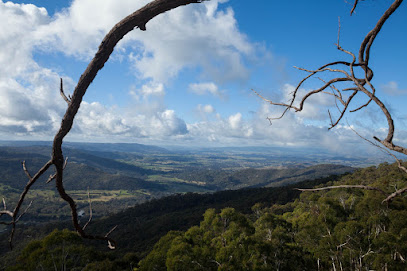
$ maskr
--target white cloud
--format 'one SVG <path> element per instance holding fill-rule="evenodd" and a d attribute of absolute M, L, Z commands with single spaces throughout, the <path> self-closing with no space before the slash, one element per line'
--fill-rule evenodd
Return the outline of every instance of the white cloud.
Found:
<path fill-rule="evenodd" d="M 252 144 L 304 146 L 310 145 L 342 148 L 341 143 L 352 141 L 349 131 L 340 127 L 328 133 L 327 129 L 304 124 L 303 118 L 317 119 L 327 114 L 321 114 L 321 106 L 333 105 L 329 97 L 323 96 L 312 98 L 301 115 L 288 114 L 283 120 L 275 121 L 271 127 L 265 117 L 272 115 L 270 105 L 262 105 L 251 118 L 247 118 L 244 111 L 223 118 L 210 104 L 198 105 L 197 110 L 211 117 L 198 121 L 187 123 L 172 109 L 166 108 L 161 98 L 165 96 L 165 83 L 185 69 L 198 67 L 201 74 L 198 83 L 189 85 L 190 91 L 200 95 L 208 94 L 219 97 L 225 94 L 217 86 L 228 80 L 246 80 L 250 75 L 245 63 L 248 58 L 255 57 L 257 45 L 249 42 L 246 36 L 239 31 L 232 9 L 220 10 L 217 5 L 226 1 L 212 1 L 183 7 L 161 15 L 148 23 L 146 32 L 134 31 L 120 43 L 115 55 L 129 58 L 138 76 L 149 81 L 144 85 L 129 92 L 135 98 L 129 108 L 122 109 L 105 106 L 100 103 L 83 103 L 76 118 L 71 136 L 81 140 L 97 138 L 101 141 L 137 141 L 141 138 L 152 140 L 172 140 L 182 142 L 188 141 L 198 145 L 214 142 L 231 145 Z M 29 5 L 0 2 L 0 41 L 2 45 L 0 52 L 0 132 L 3 136 L 26 135 L 49 137 L 53 135 L 60 124 L 66 105 L 58 93 L 60 75 L 55 71 L 39 66 L 32 57 L 37 52 L 58 52 L 81 59 L 90 59 L 104 35 L 119 20 L 150 1 L 121 0 L 119 6 L 115 0 L 74 0 L 71 6 L 51 18 L 44 9 Z M 66 93 L 74 87 L 72 79 L 64 77 Z M 287 85 L 283 89 L 287 95 L 292 90 L 293 86 Z M 397 85 L 389 83 L 390 89 L 399 90 Z"/>
<path fill-rule="evenodd" d="M 189 91 L 198 95 L 203 95 L 210 94 L 219 97 L 223 97 L 224 95 L 218 88 L 218 87 L 215 83 L 211 82 L 208 82 L 204 83 L 193 83 L 189 85 Z"/>
<path fill-rule="evenodd" d="M 49 135 L 55 132 L 61 120 L 66 103 L 61 98 L 58 91 L 59 79 L 57 75 L 48 70 L 39 68 L 35 71 L 31 71 L 30 76 L 25 80 L 8 79 L 4 78 L 0 79 L 0 126 L 3 126 L 2 131 L 8 131 L 8 135 L 18 131 L 22 134 L 25 130 L 29 134 L 38 134 Z M 69 79 L 67 85 L 69 86 Z"/>
<path fill-rule="evenodd" d="M 256 46 L 250 43 L 245 35 L 239 32 L 232 8 L 222 11 L 217 10 L 218 1 L 211 1 L 200 4 L 183 7 L 161 15 L 147 24 L 148 31 L 141 33 L 132 33 L 128 39 L 134 39 L 140 42 L 131 58 L 134 62 L 134 66 L 141 77 L 164 82 L 178 74 L 183 68 L 202 67 L 202 75 L 216 82 L 222 82 L 230 80 L 246 80 L 250 74 L 244 63 L 244 58 L 249 58 L 254 54 Z"/>
<path fill-rule="evenodd" d="M 228 121 L 229 124 L 232 129 L 236 129 L 239 128 L 240 124 L 242 120 L 242 116 L 241 113 L 237 113 L 234 115 L 229 116 Z"/>
<path fill-rule="evenodd" d="M 208 104 L 207 105 L 203 105 L 199 104 L 197 107 L 198 112 L 208 114 L 214 113 L 215 111 L 215 110 L 212 105 Z"/>
<path fill-rule="evenodd" d="M 394 81 L 390 81 L 386 84 L 381 86 L 381 88 L 385 93 L 389 95 L 394 96 L 406 95 L 407 93 L 407 89 L 403 89 L 399 88 L 398 83 Z"/>
<path fill-rule="evenodd" d="M 154 112 L 139 110 L 133 110 L 123 111 L 122 109 L 114 107 L 106 107 L 97 102 L 89 103 L 83 102 L 78 113 L 71 136 L 74 138 L 83 135 L 88 138 L 111 138 L 117 140 L 126 141 L 148 137 L 154 140 L 187 134 L 188 132 L 185 122 L 177 116 L 174 110 L 154 110 Z"/>
<path fill-rule="evenodd" d="M 21 76 L 24 72 L 33 67 L 35 63 L 32 59 L 32 54 L 33 40 L 35 40 L 35 31 L 41 26 L 46 24 L 49 20 L 47 12 L 44 8 L 38 8 L 34 5 L 16 4 L 9 2 L 6 3 L 0 2 L 0 17 L 2 18 L 0 21 L 0 42 L 1 46 L 0 55 L 0 79 Z"/>
<path fill-rule="evenodd" d="M 230 80 L 246 80 L 249 76 L 249 72 L 244 63 L 244 59 L 254 57 L 257 45 L 250 43 L 245 35 L 239 31 L 233 10 L 229 8 L 225 11 L 218 10 L 218 4 L 226 1 L 214 0 L 200 4 L 193 4 L 175 9 L 156 17 L 147 24 L 148 32 L 134 31 L 128 34 L 120 43 L 116 54 L 127 55 L 132 62 L 137 74 L 142 78 L 164 83 L 171 78 L 175 77 L 182 69 L 199 67 L 203 69 L 201 74 L 217 82 L 222 82 Z M 100 1 L 96 0 L 75 0 L 70 7 L 57 14 L 47 25 L 36 30 L 35 37 L 37 46 L 49 51 L 60 51 L 65 54 L 83 59 L 90 59 L 96 51 L 98 45 L 106 33 L 118 22 L 130 13 L 150 2 L 146 0 L 135 1 L 131 0 L 122 0 L 118 6 L 115 0 Z"/>
<path fill-rule="evenodd" d="M 99 103 L 95 102 L 92 103 L 82 102 L 79 113 L 76 119 L 76 125 L 80 130 L 81 133 L 86 134 L 112 135 L 119 134 L 124 134 L 134 128 L 129 126 L 125 124 L 125 120 L 112 108 L 107 108 Z"/>
<path fill-rule="evenodd" d="M 163 96 L 165 95 L 164 84 L 160 83 L 149 82 L 141 87 L 141 89 L 134 89 L 130 90 L 129 94 L 137 100 L 140 100 L 140 98 L 146 99 L 150 96 L 154 96 L 158 97 Z"/>
<path fill-rule="evenodd" d="M 113 25 L 133 11 L 150 2 L 146 0 L 139 1 L 123 0 L 118 6 L 115 0 L 100 1 L 94 0 L 74 0 L 71 6 L 50 17 L 45 9 L 29 4 L 0 3 L 1 30 L 0 39 L 2 46 L 0 53 L 0 81 L 2 88 L 0 92 L 0 131 L 17 131 L 44 134 L 43 129 L 47 130 L 46 135 L 50 136 L 59 127 L 60 121 L 66 107 L 58 92 L 60 75 L 55 71 L 39 66 L 32 57 L 37 53 L 45 54 L 60 52 L 69 57 L 75 57 L 81 60 L 89 60 L 95 52 L 100 41 Z M 130 92 L 136 99 L 145 100 L 150 97 L 164 97 L 165 93 L 163 83 L 175 76 L 184 68 L 197 67 L 213 82 L 220 82 L 248 77 L 248 71 L 244 64 L 244 59 L 253 56 L 256 46 L 248 41 L 246 36 L 239 31 L 232 9 L 218 10 L 218 4 L 226 1 L 213 1 L 186 6 L 163 14 L 148 23 L 146 32 L 134 31 L 123 39 L 116 50 L 114 56 L 129 57 L 140 77 L 151 81 L 138 89 L 134 89 Z M 81 113 L 75 125 L 77 133 L 93 130 L 106 134 L 125 134 L 131 131 L 141 136 L 167 134 L 187 134 L 186 124 L 171 110 L 164 107 L 162 102 L 153 101 L 140 107 L 142 112 L 136 112 L 136 117 L 122 116 L 113 108 L 106 108 L 99 104 L 84 104 L 81 108 Z M 208 91 L 214 95 L 222 95 L 215 83 L 210 83 Z M 66 93 L 73 88 L 73 80 L 64 76 Z M 134 129 L 143 125 L 157 129 Z M 213 110 L 208 105 L 202 109 L 208 113 Z M 98 120 L 98 115 L 105 116 Z"/>

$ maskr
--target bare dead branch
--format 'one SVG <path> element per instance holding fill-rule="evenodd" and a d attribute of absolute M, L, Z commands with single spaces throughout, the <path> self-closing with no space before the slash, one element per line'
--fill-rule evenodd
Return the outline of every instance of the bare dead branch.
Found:
<path fill-rule="evenodd" d="M 383 203 L 385 203 L 386 201 L 386 203 L 390 202 L 396 197 L 401 195 L 407 191 L 407 186 L 403 188 L 398 190 L 391 194 L 385 199 L 384 198 Z"/>
<path fill-rule="evenodd" d="M 105 237 L 108 237 L 118 226 L 119 225 L 115 225 L 108 233 L 106 233 Z"/>
<path fill-rule="evenodd" d="M 337 41 L 337 45 L 339 48 L 340 40 L 340 31 L 341 27 L 340 18 L 338 15 L 338 28 Z"/>
<path fill-rule="evenodd" d="M 108 243 L 108 247 L 111 249 L 115 249 L 116 247 L 116 242 L 112 239 L 108 237 L 118 226 L 119 225 L 115 225 L 104 237 L 107 239 Z"/>
<path fill-rule="evenodd" d="M 263 97 L 261 94 L 256 91 L 252 89 L 253 92 L 262 99 L 272 105 L 276 105 L 290 108 L 297 110 L 295 111 L 299 110 L 299 108 L 289 104 L 283 103 L 276 103 Z"/>
<path fill-rule="evenodd" d="M 27 176 L 29 180 L 32 180 L 32 178 L 26 167 L 25 161 L 23 161 L 22 164 L 23 170 Z"/>
<path fill-rule="evenodd" d="M 82 229 L 85 230 L 89 223 L 91 222 L 93 215 L 92 207 L 91 202 L 89 187 L 88 188 L 88 192 L 87 190 L 88 194 L 87 192 L 88 196 L 89 210 L 89 218 L 85 225 L 84 225 Z"/>
<path fill-rule="evenodd" d="M 56 173 L 51 175 L 50 175 L 46 182 L 46 183 L 50 183 L 51 181 L 55 179 L 56 175 Z"/>
<path fill-rule="evenodd" d="M 309 189 L 295 188 L 295 190 L 301 191 L 306 192 L 304 191 L 309 191 L 311 192 L 327 190 L 343 188 L 349 188 L 353 189 L 355 188 L 360 189 L 377 191 L 381 193 L 382 194 L 387 196 L 387 193 L 382 190 L 382 189 L 374 187 L 361 185 L 340 185 L 336 186 L 328 186 L 326 187 Z"/>
<path fill-rule="evenodd" d="M 393 157 L 397 161 L 399 169 L 407 174 L 407 169 L 397 157 L 391 151 L 407 155 L 407 148 L 393 144 L 393 140 L 395 128 L 393 119 L 389 111 L 382 101 L 376 95 L 376 90 L 372 82 L 374 72 L 369 66 L 370 49 L 374 41 L 384 24 L 400 5 L 403 0 L 395 0 L 380 18 L 374 28 L 366 35 L 359 48 L 358 57 L 353 53 L 341 47 L 340 42 L 341 22 L 339 17 L 338 20 L 337 49 L 348 55 L 352 58 L 352 62 L 344 61 L 337 61 L 328 63 L 315 70 L 295 67 L 300 70 L 309 73 L 297 85 L 294 91 L 291 95 L 290 103 L 278 103 L 269 101 L 259 95 L 263 100 L 267 101 L 272 105 L 285 106 L 285 110 L 281 116 L 277 118 L 268 118 L 269 120 L 282 118 L 288 110 L 293 109 L 297 112 L 302 111 L 307 100 L 312 96 L 319 93 L 326 95 L 331 95 L 335 101 L 335 105 L 339 112 L 339 116 L 335 118 L 328 108 L 328 113 L 330 124 L 329 129 L 336 127 L 345 116 L 347 112 L 353 113 L 363 109 L 373 102 L 379 107 L 382 113 L 386 117 L 387 123 L 387 135 L 385 139 L 373 138 L 382 145 L 376 144 L 354 132 L 367 141 Z M 313 77 L 324 73 L 333 74 L 333 78 L 326 81 L 319 77 L 317 78 L 324 83 L 320 87 L 306 92 L 304 96 L 297 100 L 298 91 L 307 81 Z M 382 190 L 365 186 L 339 186 L 310 190 L 300 190 L 303 191 L 316 191 L 343 187 L 376 190 L 387 196 L 384 202 L 388 202 L 395 197 L 407 191 L 407 188 L 398 189 L 393 194 L 388 195 Z M 358 93 L 366 95 L 368 99 L 365 103 L 348 112 L 348 110 L 354 99 Z M 364 72 L 364 78 L 357 78 L 355 71 L 356 67 L 360 69 Z M 353 14 L 360 0 L 354 0 L 351 15 Z M 343 105 L 343 109 L 338 106 L 338 100 Z M 333 91 L 331 92 L 324 90 L 329 87 Z M 298 106 L 294 106 L 295 102 L 298 102 Z M 347 95 L 348 90 L 353 92 Z M 339 83 L 342 88 L 338 88 Z"/>
<path fill-rule="evenodd" d="M 51 175 L 50 175 L 46 182 L 47 184 L 49 183 L 56 178 L 56 173 L 55 173 Z M 68 157 L 66 157 L 65 160 L 63 168 L 64 171 L 67 165 Z"/>
<path fill-rule="evenodd" d="M 116 44 L 128 33 L 137 27 L 141 30 L 146 30 L 146 25 L 151 19 L 160 14 L 180 6 L 195 3 L 200 3 L 205 0 L 155 0 L 125 18 L 115 25 L 105 37 L 101 43 L 97 52 L 80 78 L 75 88 L 71 99 L 63 119 L 59 130 L 54 138 L 52 150 L 52 163 L 55 167 L 56 171 L 55 181 L 58 192 L 61 198 L 69 204 L 71 211 L 72 222 L 74 227 L 80 236 L 88 239 L 107 240 L 113 249 L 115 242 L 110 238 L 106 236 L 94 236 L 86 233 L 80 225 L 78 219 L 76 203 L 66 192 L 63 183 L 63 176 L 64 160 L 62 152 L 62 144 L 64 137 L 68 134 L 72 127 L 74 119 L 82 101 L 83 96 L 100 69 L 102 69 L 104 65 L 109 58 Z"/>
<path fill-rule="evenodd" d="M 360 0 L 355 0 L 354 4 L 350 12 L 350 14 L 351 16 L 354 12 L 356 8 L 359 1 Z"/>
<path fill-rule="evenodd" d="M 355 112 L 361 110 L 363 108 L 368 106 L 373 99 L 371 96 L 368 101 L 369 102 L 367 102 L 361 106 L 349 112 Z M 372 90 L 372 96 L 374 96 L 376 92 L 376 90 L 367 77 L 365 77 L 366 82 Z M 367 74 L 368 73 L 364 74 L 367 75 Z"/>
<path fill-rule="evenodd" d="M 22 205 L 24 201 L 26 195 L 30 189 L 31 187 L 38 179 L 40 177 L 45 173 L 52 164 L 52 162 L 50 159 L 32 178 L 31 176 L 26 168 L 25 163 L 25 162 L 21 163 L 23 164 L 23 169 L 29 179 L 29 180 L 20 196 L 20 197 L 13 211 L 9 211 L 5 210 L 4 211 L 0 211 L 0 217 L 2 214 L 6 214 L 11 217 L 11 221 L 7 223 L 13 227 L 9 236 L 9 245 L 11 250 L 13 248 L 12 243 L 15 231 L 16 224 L 24 213 L 26 212 L 31 205 L 31 202 L 29 205 L 23 213 L 19 216 L 19 212 Z"/>
<path fill-rule="evenodd" d="M 65 94 L 63 88 L 63 80 L 64 79 L 60 78 L 60 93 L 63 98 L 67 103 L 69 105 L 70 105 L 71 101 Z"/>
<path fill-rule="evenodd" d="M 350 103 L 355 96 L 356 96 L 357 92 L 358 91 L 354 91 L 351 96 L 350 96 L 345 104 L 344 108 L 342 110 L 340 115 L 337 119 L 335 123 L 331 124 L 331 127 L 328 129 L 331 129 L 338 125 L 339 123 L 343 118 Z"/>
<path fill-rule="evenodd" d="M 407 174 L 407 168 L 404 166 L 403 165 L 401 160 L 397 158 L 394 154 L 390 152 L 388 148 L 385 148 L 381 146 L 362 136 L 356 131 L 348 124 L 351 130 L 355 133 L 361 138 L 374 146 L 378 148 L 387 154 L 393 157 L 396 161 L 398 165 L 398 168 Z M 397 190 L 393 193 L 387 196 L 386 199 L 383 200 L 382 203 L 388 203 L 394 199 L 396 197 L 402 194 L 406 191 L 407 191 L 407 186 L 401 189 L 395 189 Z"/>
<path fill-rule="evenodd" d="M 11 217 L 11 221 L 7 223 L 12 226 L 11 233 L 9 239 L 10 248 L 12 248 L 12 242 L 17 222 L 25 212 L 19 216 L 19 212 L 26 195 L 32 186 L 48 169 L 53 164 L 55 168 L 55 173 L 50 176 L 47 181 L 55 180 L 57 190 L 61 198 L 67 202 L 71 210 L 72 222 L 75 229 L 81 237 L 89 239 L 103 240 L 108 241 L 109 247 L 113 249 L 116 247 L 115 241 L 108 236 L 116 227 L 104 236 L 95 236 L 86 233 L 79 223 L 78 219 L 76 203 L 66 192 L 63 183 L 63 171 L 66 166 L 66 161 L 63 156 L 62 149 L 63 140 L 72 128 L 73 122 L 88 87 L 109 58 L 118 42 L 128 33 L 136 27 L 145 32 L 147 23 L 156 16 L 178 7 L 195 3 L 200 3 L 207 0 L 155 0 L 146 5 L 128 16 L 115 25 L 104 38 L 99 47 L 97 52 L 80 78 L 73 92 L 72 97 L 67 97 L 64 92 L 63 87 L 63 79 L 60 80 L 60 94 L 67 103 L 68 107 L 65 113 L 58 131 L 54 138 L 52 150 L 51 158 L 32 178 L 23 162 L 23 169 L 29 180 L 24 189 L 13 211 L 4 210 L 0 211 L 0 216 L 7 215 Z"/>
<path fill-rule="evenodd" d="M 24 189 L 24 190 L 20 196 L 19 200 L 13 212 L 13 216 L 16 217 L 18 214 L 22 204 L 24 200 L 26 195 L 31 187 L 48 169 L 52 164 L 52 161 L 50 160 L 32 177 L 26 185 Z"/>
<path fill-rule="evenodd" d="M 370 54 L 370 50 L 373 43 L 376 37 L 384 24 L 388 19 L 400 5 L 403 1 L 404 0 L 395 0 L 392 5 L 388 8 L 379 20 L 374 28 L 367 34 L 360 47 L 359 52 L 359 63 L 365 64 L 365 66 L 369 66 L 368 65 Z"/>
<path fill-rule="evenodd" d="M 28 210 L 31 206 L 33 201 L 30 201 L 29 205 L 27 206 L 25 210 L 21 213 L 15 221 L 16 224 L 20 219 Z"/>
<path fill-rule="evenodd" d="M 3 215 L 7 215 L 11 217 L 13 217 L 13 212 L 7 210 L 3 210 L 1 211 L 0 212 L 0 217 Z M 4 222 L 0 222 L 1 224 L 5 224 L 10 225 L 10 223 Z"/>

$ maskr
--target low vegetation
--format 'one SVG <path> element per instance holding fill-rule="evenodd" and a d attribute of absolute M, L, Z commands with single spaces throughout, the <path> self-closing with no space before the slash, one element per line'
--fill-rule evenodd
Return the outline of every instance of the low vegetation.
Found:
<path fill-rule="evenodd" d="M 114 222 L 124 226 L 118 228 L 115 237 L 122 235 L 126 232 L 127 243 L 119 238 L 118 243 L 123 247 L 114 252 L 102 252 L 90 246 L 75 245 L 78 251 L 84 249 L 80 253 L 68 249 L 73 241 L 85 244 L 83 240 L 76 241 L 65 231 L 56 231 L 44 239 L 33 241 L 25 247 L 19 258 L 17 265 L 9 266 L 7 270 L 36 270 L 27 268 L 33 264 L 33 255 L 37 255 L 49 240 L 54 240 L 50 236 L 67 236 L 63 241 L 54 242 L 52 248 L 35 262 L 37 269 L 40 264 L 52 264 L 52 254 L 57 255 L 65 247 L 66 259 L 72 259 L 72 270 L 89 270 L 179 270 L 406 270 L 407 244 L 407 197 L 398 197 L 388 203 L 382 205 L 383 195 L 377 191 L 348 189 L 336 189 L 314 192 L 300 192 L 290 187 L 263 188 L 218 192 L 219 196 L 194 194 L 178 195 L 145 203 L 103 220 L 95 221 L 92 230 L 104 229 Z M 334 177 L 301 183 L 300 187 L 362 184 L 379 188 L 388 193 L 399 187 L 407 184 L 407 180 L 396 164 L 382 164 L 377 167 L 368 167 L 336 179 Z"/>

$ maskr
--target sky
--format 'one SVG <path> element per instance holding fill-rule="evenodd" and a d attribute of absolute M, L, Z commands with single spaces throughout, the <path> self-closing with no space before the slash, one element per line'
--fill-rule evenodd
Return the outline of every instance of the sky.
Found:
<path fill-rule="evenodd" d="M 71 131 L 65 140 L 93 142 L 125 142 L 146 144 L 208 147 L 213 146 L 276 146 L 325 148 L 343 154 L 369 149 L 369 145 L 357 136 L 352 129 L 368 138 L 386 135 L 386 123 L 377 106 L 372 104 L 358 113 L 350 114 L 334 129 L 328 131 L 329 123 L 328 109 L 336 105 L 330 95 L 319 95 L 310 100 L 301 113 L 289 112 L 283 119 L 270 122 L 266 118 L 278 116 L 282 108 L 271 106 L 252 91 L 258 91 L 263 97 L 277 101 L 287 101 L 289 94 L 306 74 L 293 66 L 314 69 L 333 60 L 350 60 L 348 56 L 336 49 L 339 17 L 341 26 L 340 45 L 350 51 L 357 52 L 361 42 L 392 1 L 361 1 L 354 15 L 350 16 L 352 1 L 337 0 L 289 1 L 259 0 L 213 0 L 202 3 L 181 7 L 158 16 L 147 24 L 147 31 L 132 30 L 118 45 L 109 60 L 88 89 Z M 149 2 L 148 0 L 58 0 L 0 1 L 0 140 L 53 140 L 67 106 L 59 93 L 59 78 L 63 78 L 65 93 L 72 93 L 76 83 L 95 53 L 103 37 L 118 21 Z M 407 6 L 404 2 L 384 26 L 372 47 L 371 66 L 375 74 L 372 82 L 377 89 L 377 95 L 389 107 L 396 125 L 395 143 L 407 145 L 407 106 L 407 69 L 405 63 L 407 59 Z M 320 80 L 312 80 L 299 91 L 303 94 L 321 84 Z M 353 109 L 364 103 L 367 99 L 361 95 L 355 101 Z"/>

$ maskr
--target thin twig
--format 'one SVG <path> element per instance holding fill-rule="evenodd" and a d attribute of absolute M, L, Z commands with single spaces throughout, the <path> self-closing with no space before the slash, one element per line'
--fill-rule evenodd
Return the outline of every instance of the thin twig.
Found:
<path fill-rule="evenodd" d="M 64 79 L 60 78 L 60 93 L 63 98 L 67 103 L 69 105 L 70 105 L 71 101 L 65 94 L 63 88 L 63 80 Z"/>
<path fill-rule="evenodd" d="M 350 12 L 350 14 L 351 16 L 354 12 L 359 1 L 360 0 L 355 0 L 354 4 Z"/>
<path fill-rule="evenodd" d="M 28 210 L 31 206 L 33 202 L 34 201 L 30 201 L 29 205 L 26 207 L 26 208 L 19 216 L 15 221 L 16 224 L 20 219 Z"/>
<path fill-rule="evenodd" d="M 327 190 L 343 188 L 349 188 L 353 189 L 355 188 L 360 189 L 377 191 L 383 194 L 383 195 L 387 195 L 387 193 L 382 190 L 382 189 L 374 187 L 362 185 L 340 185 L 336 186 L 330 186 L 319 188 L 305 189 L 299 188 L 295 188 L 295 190 L 306 192 L 304 191 L 311 191 L 311 192 Z"/>
<path fill-rule="evenodd" d="M 89 208 L 89 218 L 87 222 L 83 227 L 82 229 L 85 230 L 89 223 L 91 222 L 93 215 L 92 207 L 91 202 L 89 187 L 88 188 L 88 192 L 87 190 L 88 194 L 87 192 L 88 196 Z"/>
<path fill-rule="evenodd" d="M 32 177 L 26 167 L 25 161 L 23 161 L 22 164 L 23 170 L 27 176 L 30 182 L 32 179 Z"/>

